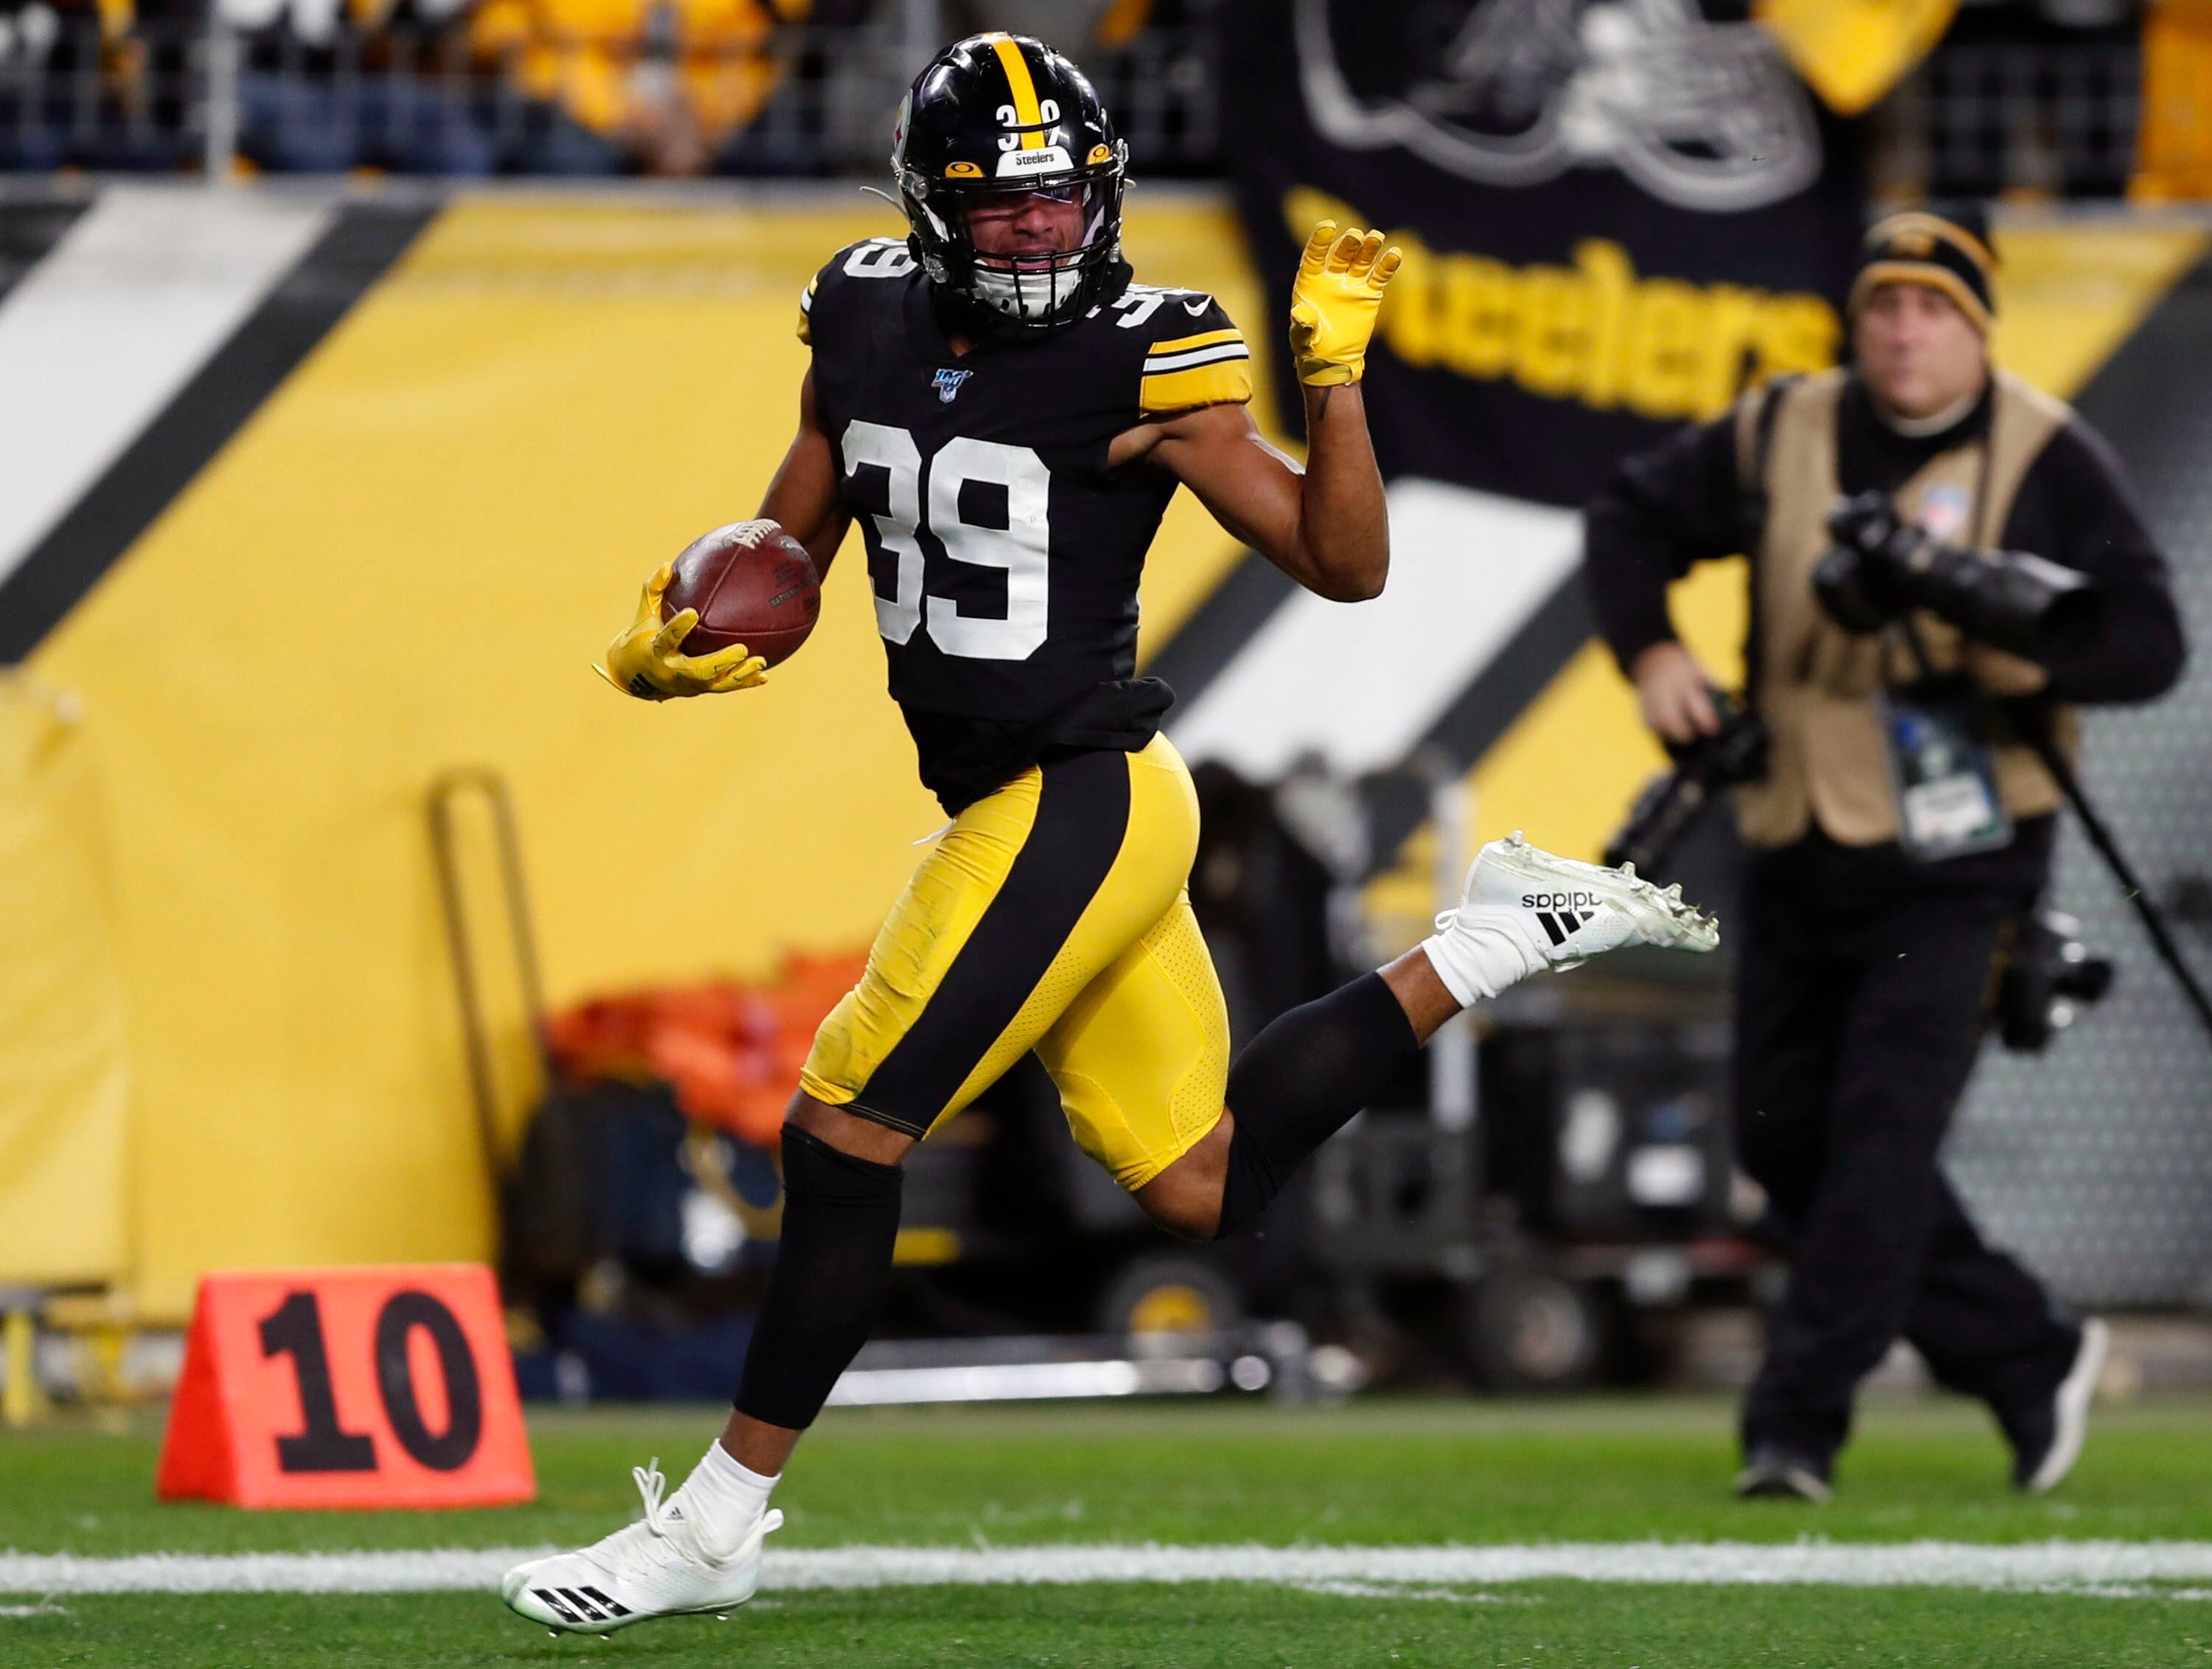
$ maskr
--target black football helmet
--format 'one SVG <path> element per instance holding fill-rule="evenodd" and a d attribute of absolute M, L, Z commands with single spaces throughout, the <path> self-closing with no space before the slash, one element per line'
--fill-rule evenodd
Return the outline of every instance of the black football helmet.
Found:
<path fill-rule="evenodd" d="M 1019 326 L 1047 330 L 1074 319 L 1127 281 L 1120 254 L 1127 152 L 1091 82 L 1070 59 L 1032 38 L 994 32 L 974 35 L 945 49 L 917 76 L 900 108 L 891 161 L 902 205 L 911 226 L 909 245 L 928 277 L 962 303 Z M 979 208 L 1018 203 L 1034 196 L 1080 207 L 1082 230 L 1078 246 L 1063 252 L 987 256 L 975 246 L 969 218 Z"/>

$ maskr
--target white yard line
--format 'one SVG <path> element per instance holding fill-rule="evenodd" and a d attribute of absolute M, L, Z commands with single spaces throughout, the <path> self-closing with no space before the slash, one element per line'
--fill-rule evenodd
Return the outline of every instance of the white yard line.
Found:
<path fill-rule="evenodd" d="M 960 1586 L 1238 1581 L 1428 1598 L 1453 1585 L 1491 1586 L 1551 1580 L 1636 1584 L 1954 1587 L 1998 1591 L 2073 1593 L 2093 1597 L 2212 1597 L 2212 1589 L 2151 1589 L 2142 1584 L 2212 1581 L 2212 1542 L 2052 1541 L 2007 1546 L 1931 1541 L 1896 1544 L 1645 1542 L 1472 1546 L 1064 1545 L 966 1548 L 872 1547 L 771 1551 L 763 1567 L 763 1590 L 855 1589 Z M 507 1567 L 549 1549 L 505 1549 L 207 1555 L 155 1554 L 110 1557 L 0 1552 L 0 1594 L 420 1593 L 491 1589 Z"/>

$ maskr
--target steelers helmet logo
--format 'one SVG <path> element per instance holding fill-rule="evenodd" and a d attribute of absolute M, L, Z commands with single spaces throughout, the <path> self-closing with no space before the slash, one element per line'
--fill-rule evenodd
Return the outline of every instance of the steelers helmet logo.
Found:
<path fill-rule="evenodd" d="M 1127 279 L 1119 240 L 1127 152 L 1091 83 L 1070 60 L 1030 37 L 988 31 L 953 44 L 925 67 L 908 93 L 892 164 L 916 258 L 933 285 L 1010 325 L 1050 330 L 1081 315 Z M 1032 258 L 987 257 L 975 246 L 970 213 L 978 205 L 1039 195 L 1075 209 L 1072 246 Z"/>

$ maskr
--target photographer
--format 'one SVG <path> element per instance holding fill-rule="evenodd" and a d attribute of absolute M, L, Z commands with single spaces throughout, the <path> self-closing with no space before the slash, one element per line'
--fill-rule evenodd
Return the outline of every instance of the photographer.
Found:
<path fill-rule="evenodd" d="M 1665 588 L 1698 559 L 1752 554 L 1747 701 L 1771 733 L 1764 776 L 1737 789 L 1738 821 L 1753 856 L 1733 944 L 1739 958 L 1736 1131 L 1739 1156 L 1792 1240 L 1792 1274 L 1742 1415 L 1741 1494 L 1826 1499 L 1858 1383 L 1902 1334 L 1943 1383 L 1989 1403 L 2014 1453 L 2014 1483 L 2038 1492 L 2057 1484 L 2076 1456 L 2105 1340 L 2101 1325 L 2068 1317 L 2020 1264 L 1983 1241 L 1938 1166 L 1938 1148 L 1978 1053 L 1992 968 L 2046 883 L 2062 789 L 2021 737 L 2040 733 L 2072 752 L 2070 703 L 2145 701 L 2175 683 L 2185 651 L 2162 559 L 2131 507 L 2109 449 L 2071 410 L 1990 365 L 1994 260 L 1978 209 L 1891 215 L 1869 234 L 1850 304 L 1853 366 L 1749 391 L 1729 416 L 1626 461 L 1587 511 L 1587 577 L 1597 618 L 1655 732 L 1678 748 L 1721 731 L 1711 677 L 1673 635 Z"/>

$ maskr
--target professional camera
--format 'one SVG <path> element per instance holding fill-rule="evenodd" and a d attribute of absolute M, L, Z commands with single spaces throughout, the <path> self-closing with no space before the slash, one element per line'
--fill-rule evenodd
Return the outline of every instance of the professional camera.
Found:
<path fill-rule="evenodd" d="M 2002 1040 L 2008 1048 L 2024 1053 L 2040 1053 L 2056 1033 L 2071 1024 L 2082 1007 L 2100 1001 L 2110 990 L 2116 971 L 2112 960 L 2093 955 L 2079 938 L 2080 922 L 2070 915 L 2046 911 L 2027 923 L 2008 951 L 2000 978 L 1995 1010 Z"/>
<path fill-rule="evenodd" d="M 1634 804 L 1626 824 L 1607 846 L 1603 861 L 1610 866 L 1632 861 L 1641 873 L 1656 874 L 1718 790 L 1731 785 L 1755 780 L 1765 774 L 1770 736 L 1764 721 L 1717 690 L 1711 696 L 1722 720 L 1719 732 L 1683 743 L 1667 743 L 1674 768 L 1651 780 Z"/>
<path fill-rule="evenodd" d="M 1947 545 L 1900 519 L 1886 495 L 1870 490 L 1839 503 L 1827 519 L 1833 544 L 1815 569 L 1812 584 L 1822 609 L 1838 624 L 1853 634 L 1871 634 L 1914 610 L 1926 610 L 1980 641 L 2018 654 L 2034 655 L 2057 633 L 2072 628 L 2096 606 L 2096 593 L 2081 574 L 2037 556 L 2016 552 L 1976 552 Z"/>

